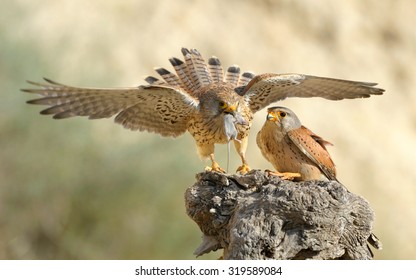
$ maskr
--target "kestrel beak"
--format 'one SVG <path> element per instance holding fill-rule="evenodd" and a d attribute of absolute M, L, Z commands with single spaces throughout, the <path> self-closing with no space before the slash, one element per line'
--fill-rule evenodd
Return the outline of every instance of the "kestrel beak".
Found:
<path fill-rule="evenodd" d="M 235 122 L 236 124 L 245 125 L 245 126 L 250 124 L 242 117 L 242 115 L 237 111 L 238 105 L 238 103 L 230 106 L 227 106 L 224 110 L 225 113 L 231 114 L 235 118 Z"/>
<path fill-rule="evenodd" d="M 234 114 L 236 112 L 238 104 L 233 104 L 235 105 L 227 106 L 224 111 L 224 112 Z"/>
<path fill-rule="evenodd" d="M 267 121 L 271 121 L 275 122 L 276 121 L 280 121 L 279 117 L 277 116 L 276 116 L 275 112 L 268 112 L 267 117 L 266 116 Z"/>

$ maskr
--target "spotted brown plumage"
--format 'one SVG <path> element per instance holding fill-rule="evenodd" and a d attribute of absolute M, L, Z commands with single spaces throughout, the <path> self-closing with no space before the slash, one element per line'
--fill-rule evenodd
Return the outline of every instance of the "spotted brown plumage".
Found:
<path fill-rule="evenodd" d="M 115 117 L 115 122 L 121 124 L 128 129 L 153 132 L 165 136 L 176 137 L 188 131 L 195 139 L 199 155 L 203 158 L 210 157 L 212 161 L 211 170 L 223 171 L 214 160 L 214 145 L 225 143 L 230 139 L 230 134 L 238 136 L 232 138 L 236 149 L 242 160 L 242 164 L 238 169 L 242 174 L 250 170 L 245 157 L 245 153 L 253 114 L 269 104 L 288 97 L 310 97 L 317 96 L 333 100 L 367 97 L 384 93 L 382 89 L 374 88 L 374 84 L 294 74 L 264 74 L 256 76 L 250 72 L 241 72 L 238 66 L 234 65 L 224 71 L 219 59 L 215 57 L 208 58 L 208 64 L 197 50 L 182 48 L 183 60 L 174 57 L 169 60 L 174 69 L 174 73 L 162 67 L 155 69 L 162 79 L 150 76 L 144 80 L 149 84 L 128 88 L 88 88 L 68 86 L 45 79 L 46 83 L 28 82 L 37 88 L 22 89 L 26 92 L 40 94 L 41 98 L 28 101 L 28 103 L 48 106 L 41 114 L 50 114 L 57 119 L 79 116 L 86 116 L 91 119 Z M 232 118 L 224 117 L 230 113 Z"/>
<path fill-rule="evenodd" d="M 293 178 L 297 180 L 336 180 L 336 171 L 335 166 L 326 148 L 326 145 L 333 145 L 317 135 L 307 128 L 303 126 L 296 115 L 290 109 L 282 107 L 273 107 L 268 109 L 268 113 L 266 121 L 264 125 L 257 135 L 257 143 L 263 155 L 274 167 L 277 171 L 276 174 L 285 178 Z"/>

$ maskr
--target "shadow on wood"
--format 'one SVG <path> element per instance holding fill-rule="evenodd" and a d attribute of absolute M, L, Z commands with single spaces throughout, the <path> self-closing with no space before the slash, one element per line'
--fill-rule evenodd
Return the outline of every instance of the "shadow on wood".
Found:
<path fill-rule="evenodd" d="M 223 259 L 371 259 L 373 255 L 367 243 L 381 250 L 381 242 L 371 233 L 375 214 L 365 199 L 348 191 L 344 186 L 334 181 L 308 181 L 296 183 L 269 176 L 262 171 L 254 170 L 245 175 L 231 175 L 212 172 L 204 172 L 196 175 L 197 182 L 185 192 L 186 213 L 197 223 L 203 233 L 203 242 L 195 252 L 197 256 L 222 248 L 224 249 Z"/>

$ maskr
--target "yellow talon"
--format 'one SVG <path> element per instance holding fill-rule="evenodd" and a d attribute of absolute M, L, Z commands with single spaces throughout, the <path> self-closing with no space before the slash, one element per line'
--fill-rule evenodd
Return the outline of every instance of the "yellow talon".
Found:
<path fill-rule="evenodd" d="M 276 176 L 282 179 L 283 180 L 294 180 L 296 178 L 300 178 L 301 176 L 301 174 L 300 173 L 282 172 L 283 173 L 276 171 L 266 170 L 266 174 L 267 172 L 269 176 Z"/>
<path fill-rule="evenodd" d="M 212 171 L 222 173 L 226 173 L 224 169 L 221 168 L 217 162 L 213 161 L 211 167 L 208 166 L 204 169 L 207 171 Z"/>
<path fill-rule="evenodd" d="M 250 171 L 252 169 L 246 164 L 244 164 L 238 168 L 237 171 L 238 172 L 243 175 Z"/>

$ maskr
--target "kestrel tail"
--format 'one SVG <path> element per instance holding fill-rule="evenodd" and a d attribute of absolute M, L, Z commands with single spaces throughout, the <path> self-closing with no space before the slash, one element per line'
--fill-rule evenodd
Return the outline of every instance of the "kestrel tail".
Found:
<path fill-rule="evenodd" d="M 203 158 L 211 158 L 212 164 L 210 170 L 223 171 L 214 158 L 214 145 L 227 143 L 232 140 L 243 163 L 238 169 L 242 174 L 250 170 L 245 157 L 248 135 L 254 113 L 274 102 L 290 97 L 321 97 L 332 100 L 359 98 L 382 94 L 384 90 L 374 87 L 377 84 L 318 77 L 299 74 L 263 74 L 255 76 L 251 71 L 240 74 L 240 68 L 235 65 L 224 71 L 219 59 L 213 56 L 206 62 L 197 50 L 182 48 L 183 60 L 174 57 L 169 60 L 176 73 L 171 72 L 164 68 L 155 69 L 162 79 L 150 76 L 145 79 L 148 85 L 126 88 L 87 88 L 68 86 L 45 79 L 46 83 L 28 82 L 38 88 L 22 89 L 26 92 L 40 94 L 41 98 L 28 101 L 28 103 L 49 106 L 40 114 L 52 114 L 56 120 L 76 116 L 86 116 L 90 119 L 108 118 L 116 115 L 115 122 L 121 124 L 128 129 L 153 132 L 165 136 L 176 137 L 188 131 L 194 137 L 199 155 Z"/>
<path fill-rule="evenodd" d="M 264 125 L 257 135 L 257 143 L 263 155 L 274 167 L 277 170 L 276 175 L 280 176 L 286 179 L 305 180 L 336 180 L 336 171 L 335 166 L 325 146 L 332 144 L 315 134 L 307 128 L 303 126 L 297 116 L 290 109 L 282 107 L 273 107 L 268 109 L 267 119 Z"/>

